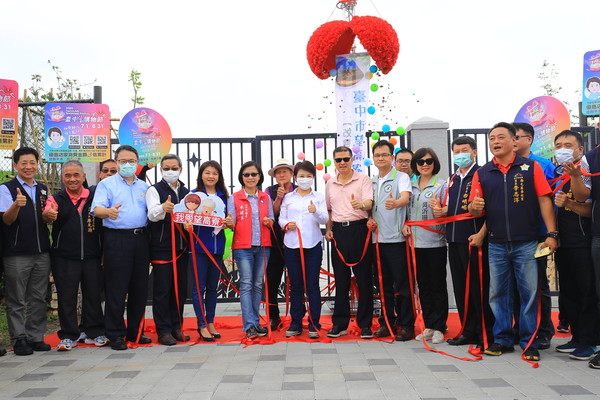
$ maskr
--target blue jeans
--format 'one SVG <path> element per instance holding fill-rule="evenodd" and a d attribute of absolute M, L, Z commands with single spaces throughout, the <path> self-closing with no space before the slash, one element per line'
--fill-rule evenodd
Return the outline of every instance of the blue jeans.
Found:
<path fill-rule="evenodd" d="M 233 256 L 239 270 L 240 292 L 240 299 L 242 315 L 243 332 L 254 326 L 259 326 L 259 310 L 262 297 L 264 272 L 265 265 L 270 253 L 270 247 L 253 246 L 248 249 L 237 249 L 233 250 Z"/>
<path fill-rule="evenodd" d="M 495 342 L 508 346 L 513 346 L 515 337 L 513 327 L 513 288 L 515 281 L 521 302 L 520 308 L 519 327 L 520 346 L 524 349 L 536 330 L 538 307 L 538 268 L 534 255 L 538 241 L 489 243 L 490 294 L 489 298 L 490 306 L 495 317 L 495 321 L 493 330 Z M 533 340 L 531 347 L 538 348 L 537 340 Z"/>
<path fill-rule="evenodd" d="M 319 283 L 323 252 L 321 243 L 318 243 L 315 247 L 311 248 L 303 249 L 304 253 L 306 281 L 306 289 L 310 310 L 308 326 L 320 330 L 321 326 L 319 322 L 321 310 L 321 303 Z M 288 271 L 290 282 L 290 295 L 291 307 L 290 312 L 292 319 L 289 329 L 302 329 L 302 320 L 306 312 L 306 308 L 304 302 L 304 280 L 300 257 L 300 249 L 292 249 L 285 247 L 285 259 Z"/>
<path fill-rule="evenodd" d="M 205 253 L 196 252 L 196 266 L 193 265 L 192 257 L 190 257 L 190 264 L 196 269 L 198 277 L 198 283 L 200 287 L 200 297 L 196 281 L 196 274 L 192 268 L 192 299 L 193 305 L 197 319 L 198 328 L 205 328 L 207 323 L 214 323 L 215 312 L 217 301 L 217 290 L 220 273 L 220 271 Z M 219 263 L 220 267 L 223 268 L 223 255 L 213 254 L 213 258 Z M 199 301 L 201 297 L 205 315 L 203 316 Z"/>

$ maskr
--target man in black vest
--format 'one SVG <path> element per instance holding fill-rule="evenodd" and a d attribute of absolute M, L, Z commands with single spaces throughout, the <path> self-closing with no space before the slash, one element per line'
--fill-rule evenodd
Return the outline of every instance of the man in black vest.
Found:
<path fill-rule="evenodd" d="M 88 334 L 85 343 L 103 347 L 108 342 L 104 334 L 104 317 L 101 305 L 102 272 L 100 266 L 101 251 L 100 234 L 101 221 L 89 214 L 96 186 L 87 189 L 82 186 L 86 177 L 82 164 L 74 159 L 64 163 L 62 169 L 62 177 L 64 188 L 49 198 L 42 216 L 47 223 L 53 222 L 52 236 L 53 240 L 51 249 L 52 263 L 52 271 L 58 293 L 58 311 L 61 328 L 57 334 L 61 340 L 57 348 L 60 351 L 68 351 L 75 347 L 80 334 L 80 329 L 77 323 L 77 304 L 78 288 L 81 283 L 82 295 L 82 319 L 81 330 Z"/>
<path fill-rule="evenodd" d="M 267 277 L 270 321 L 272 330 L 277 330 L 281 321 L 278 305 L 279 288 L 281 283 L 285 262 L 283 258 L 283 236 L 278 223 L 278 219 L 282 202 L 285 195 L 295 190 L 296 186 L 291 182 L 293 174 L 293 167 L 288 160 L 283 158 L 276 161 L 276 165 L 268 171 L 269 175 L 276 179 L 276 184 L 268 187 L 264 192 L 272 198 L 275 221 L 271 235 L 272 250 L 271 250 L 267 267 Z"/>
<path fill-rule="evenodd" d="M 190 192 L 179 179 L 182 168 L 181 158 L 174 154 L 166 154 L 160 162 L 162 176 L 162 180 L 149 188 L 146 194 L 146 200 L 150 225 L 150 254 L 153 266 L 153 315 L 159 343 L 169 346 L 174 345 L 179 341 L 189 340 L 189 336 L 182 334 L 181 325 L 183 318 L 183 309 L 186 297 L 188 260 L 187 241 L 175 228 L 175 236 L 177 275 L 177 285 L 178 298 L 176 298 L 174 282 L 173 263 L 171 217 L 175 204 L 179 202 Z"/>
<path fill-rule="evenodd" d="M 490 286 L 490 305 L 495 317 L 494 332 L 494 343 L 485 350 L 485 354 L 494 356 L 513 351 L 515 335 L 513 328 L 513 281 L 522 301 L 519 319 L 519 333 L 520 343 L 525 359 L 532 361 L 539 360 L 538 342 L 533 336 L 537 328 L 538 300 L 538 269 L 534 256 L 538 242 L 540 212 L 549 233 L 542 246 L 552 253 L 558 245 L 558 235 L 553 205 L 550 197 L 551 191 L 540 165 L 535 161 L 518 156 L 514 151 L 516 129 L 512 124 L 501 122 L 492 127 L 488 133 L 490 152 L 495 156 L 492 160 L 477 170 L 473 178 L 468 208 L 472 215 L 479 217 L 485 210 L 489 244 Z"/>
<path fill-rule="evenodd" d="M 448 243 L 448 254 L 456 304 L 460 318 L 464 323 L 461 335 L 447 340 L 449 345 L 483 344 L 483 334 L 482 307 L 488 341 L 493 344 L 493 331 L 494 317 L 489 305 L 489 274 L 487 233 L 484 223 L 484 217 L 446 224 L 446 236 Z M 452 141 L 453 163 L 459 167 L 449 180 L 447 200 L 437 198 L 429 201 L 435 217 L 454 216 L 467 213 L 468 200 L 471 190 L 472 179 L 479 166 L 476 162 L 477 152 L 475 139 L 467 136 L 461 136 Z M 469 268 L 469 296 L 467 300 L 466 321 L 465 318 L 465 297 L 467 286 L 467 272 Z M 479 266 L 478 248 L 482 248 L 482 265 Z M 483 287 L 480 290 L 480 280 L 479 267 L 481 267 Z M 481 299 L 483 293 L 483 305 Z"/>
<path fill-rule="evenodd" d="M 594 269 L 594 283 L 596 294 L 596 306 L 600 313 L 600 206 L 598 203 L 600 200 L 600 175 L 589 177 L 583 176 L 582 171 L 584 170 L 592 174 L 596 174 L 600 173 L 600 147 L 596 147 L 588 152 L 583 156 L 579 165 L 569 162 L 564 164 L 564 171 L 571 176 L 570 187 L 575 199 L 578 203 L 585 203 L 591 195 L 592 203 L 591 252 L 591 256 Z M 600 355 L 596 355 L 589 363 L 590 368 L 600 369 Z"/>
<path fill-rule="evenodd" d="M 597 351 L 596 347 L 599 318 L 596 306 L 596 292 L 594 284 L 594 273 L 591 255 L 591 201 L 580 203 L 574 200 L 570 180 L 556 193 L 555 203 L 558 208 L 557 218 L 560 235 L 560 246 L 555 255 L 555 263 L 559 271 L 560 294 L 562 302 L 562 312 L 571 325 L 572 338 L 569 342 L 555 347 L 558 352 L 569 353 L 570 358 L 578 360 L 589 360 Z M 556 163 L 560 166 L 579 161 L 583 154 L 583 140 L 580 134 L 574 131 L 564 130 L 554 138 Z M 562 167 L 556 175 L 559 176 L 563 174 Z"/>
<path fill-rule="evenodd" d="M 38 182 L 34 178 L 37 172 L 39 156 L 37 150 L 27 147 L 22 147 L 14 152 L 13 164 L 18 176 L 0 186 L 0 213 L 2 213 L 4 244 L 5 292 L 8 325 L 14 349 L 15 355 L 28 355 L 36 351 L 50 351 L 50 346 L 43 341 L 47 322 L 47 311 L 48 307 L 46 299 L 50 270 L 50 260 L 49 251 L 50 245 L 48 228 L 41 215 L 48 195 L 46 186 Z"/>

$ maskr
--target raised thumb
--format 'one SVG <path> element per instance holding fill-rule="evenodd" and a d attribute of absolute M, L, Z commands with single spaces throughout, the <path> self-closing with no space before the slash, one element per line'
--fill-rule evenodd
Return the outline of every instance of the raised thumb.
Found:
<path fill-rule="evenodd" d="M 168 202 L 171 202 L 171 195 L 169 195 L 167 199 Z"/>
<path fill-rule="evenodd" d="M 53 202 L 50 205 L 52 210 L 58 210 L 57 204 Z"/>
<path fill-rule="evenodd" d="M 354 200 L 355 198 L 354 194 L 352 192 L 351 197 L 351 199 Z"/>
<path fill-rule="evenodd" d="M 475 193 L 475 197 L 480 197 L 480 194 L 478 189 L 476 189 Z"/>
<path fill-rule="evenodd" d="M 439 192 L 436 192 L 434 195 L 434 199 L 437 199 L 439 196 Z"/>
<path fill-rule="evenodd" d="M 389 198 L 392 199 L 393 199 L 393 196 L 391 192 L 390 191 Z"/>
<path fill-rule="evenodd" d="M 310 201 L 310 205 L 313 205 L 313 201 L 311 199 Z"/>
<path fill-rule="evenodd" d="M 119 205 L 115 205 L 114 208 L 118 208 L 117 209 L 121 207 L 123 205 L 121 204 L 117 204 Z"/>
<path fill-rule="evenodd" d="M 17 194 L 20 195 L 22 194 L 20 190 L 20 188 L 16 188 Z"/>
<path fill-rule="evenodd" d="M 232 213 L 230 211 L 228 214 L 228 217 L 232 217 Z"/>

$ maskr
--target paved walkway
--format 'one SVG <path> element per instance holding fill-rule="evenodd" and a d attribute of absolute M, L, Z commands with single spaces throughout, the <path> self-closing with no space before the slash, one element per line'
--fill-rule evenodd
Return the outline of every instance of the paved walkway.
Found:
<path fill-rule="evenodd" d="M 118 352 L 107 348 L 76 348 L 70 352 L 53 351 L 22 357 L 10 353 L 0 359 L 0 399 L 25 398 L 70 399 L 221 399 L 232 400 L 255 399 L 475 399 L 600 399 L 600 370 L 589 369 L 587 362 L 570 360 L 567 355 L 554 352 L 553 346 L 564 343 L 567 339 L 554 339 L 552 349 L 543 351 L 539 369 L 535 369 L 521 360 L 518 352 L 498 357 L 486 357 L 480 362 L 466 362 L 428 352 L 419 341 L 391 344 L 373 341 L 322 343 L 279 343 L 267 346 L 252 346 L 245 348 L 238 344 L 210 344 L 146 347 Z M 239 312 L 239 304 L 219 304 L 218 315 L 232 315 Z M 468 356 L 467 347 L 453 347 L 443 344 L 436 348 L 464 357 Z M 186 317 L 194 312 L 186 307 Z"/>

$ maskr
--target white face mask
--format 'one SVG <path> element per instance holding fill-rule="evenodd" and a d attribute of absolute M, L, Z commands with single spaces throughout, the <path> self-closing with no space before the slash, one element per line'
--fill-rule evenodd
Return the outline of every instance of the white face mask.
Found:
<path fill-rule="evenodd" d="M 299 188 L 303 190 L 307 190 L 311 188 L 313 184 L 314 180 L 314 178 L 306 178 L 302 177 L 297 179 L 297 184 Z"/>
<path fill-rule="evenodd" d="M 162 176 L 165 181 L 170 184 L 172 184 L 178 181 L 180 175 L 180 171 L 178 170 L 176 171 L 171 170 L 167 171 L 162 171 Z"/>
<path fill-rule="evenodd" d="M 555 150 L 555 157 L 557 164 L 562 165 L 562 164 L 575 161 L 573 154 L 574 153 L 574 149 L 570 149 L 563 148 Z"/>

